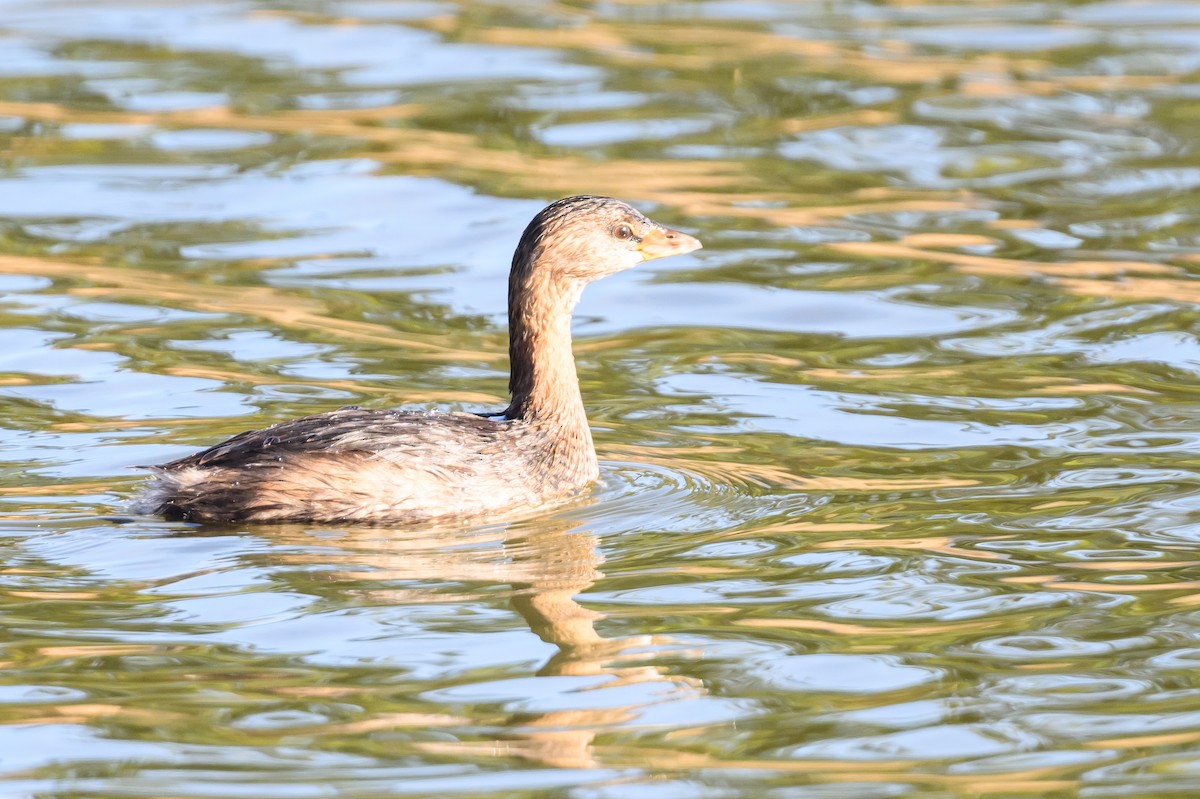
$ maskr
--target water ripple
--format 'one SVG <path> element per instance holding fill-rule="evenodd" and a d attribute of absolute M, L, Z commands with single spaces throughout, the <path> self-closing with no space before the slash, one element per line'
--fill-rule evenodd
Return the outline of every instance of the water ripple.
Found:
<path fill-rule="evenodd" d="M 1200 221 L 1188 199 L 1200 182 L 1194 131 L 1200 23 L 1195 4 L 1117 0 L 992 4 L 715 2 L 538 6 L 359 0 L 334 4 L 9 2 L 0 34 L 0 238 L 0 479 L 1 761 L 10 795 L 160 796 L 469 795 L 854 797 L 1194 793 L 1200 725 L 1196 472 Z M 125 515 L 131 464 L 168 460 L 243 429 L 344 404 L 494 407 L 504 404 L 506 279 L 515 237 L 546 199 L 585 191 L 618 195 L 703 239 L 705 250 L 614 275 L 585 291 L 573 329 L 577 362 L 604 476 L 594 492 L 551 512 L 474 526 L 209 528 Z"/>

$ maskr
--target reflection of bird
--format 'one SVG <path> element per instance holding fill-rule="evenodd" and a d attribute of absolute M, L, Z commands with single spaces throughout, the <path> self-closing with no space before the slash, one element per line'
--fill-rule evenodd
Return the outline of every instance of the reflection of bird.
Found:
<path fill-rule="evenodd" d="M 424 753 L 461 759 L 518 758 L 559 768 L 594 768 L 600 765 L 593 743 L 597 736 L 611 730 L 643 729 L 641 717 L 654 706 L 707 697 L 703 684 L 678 672 L 677 661 L 690 651 L 665 636 L 641 634 L 606 636 L 594 626 L 604 615 L 581 605 L 576 596 L 603 578 L 597 535 L 574 527 L 566 516 L 551 515 L 510 525 L 483 525 L 466 533 L 456 525 L 386 528 L 348 525 L 317 538 L 305 525 L 280 525 L 266 533 L 273 545 L 264 551 L 265 562 L 278 567 L 277 580 L 296 569 L 322 597 L 335 604 L 381 609 L 396 606 L 401 616 L 424 630 L 384 623 L 378 634 L 322 643 L 346 656 L 427 663 L 425 656 L 441 647 L 432 642 L 444 635 L 452 651 L 476 634 L 509 634 L 515 629 L 493 614 L 507 603 L 537 637 L 557 650 L 535 673 L 519 661 L 541 655 L 509 638 L 490 668 L 469 667 L 453 675 L 443 672 L 449 684 L 501 686 L 511 677 L 538 697 L 556 696 L 560 701 L 537 708 L 525 707 L 516 695 L 512 707 L 499 717 L 492 700 L 452 699 L 460 716 L 364 711 L 361 718 L 346 725 L 312 728 L 314 736 L 344 729 L 385 729 L 442 725 L 435 736 L 413 744 Z M 411 614 L 414 607 L 439 603 L 483 612 Z M 402 692 L 407 668 L 398 668 L 392 688 Z M 531 677 L 569 678 L 529 683 Z M 627 690 L 642 683 L 652 686 L 645 691 Z M 372 702 L 346 699 L 370 709 Z M 664 656 L 674 661 L 671 667 L 658 662 Z M 685 708 L 680 718 L 693 719 Z M 328 634 L 340 636 L 336 625 Z"/>
<path fill-rule="evenodd" d="M 583 196 L 556 201 L 538 214 L 526 228 L 514 255 L 509 284 L 510 404 L 503 412 L 485 415 L 345 408 L 243 433 L 196 454 L 157 467 L 140 503 L 147 511 L 175 519 L 202 521 L 373 521 L 403 523 L 446 517 L 478 516 L 519 506 L 536 506 L 582 489 L 598 476 L 598 466 L 581 398 L 571 349 L 570 316 L 586 284 L 646 260 L 693 251 L 701 246 L 698 240 L 651 221 L 626 204 L 610 198 Z"/>

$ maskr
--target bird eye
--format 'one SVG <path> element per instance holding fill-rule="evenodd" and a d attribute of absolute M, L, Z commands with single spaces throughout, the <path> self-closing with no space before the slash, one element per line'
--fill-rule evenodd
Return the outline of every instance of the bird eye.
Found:
<path fill-rule="evenodd" d="M 621 240 L 631 240 L 634 236 L 633 232 L 629 225 L 625 224 L 621 224 L 614 229 L 614 236 Z"/>

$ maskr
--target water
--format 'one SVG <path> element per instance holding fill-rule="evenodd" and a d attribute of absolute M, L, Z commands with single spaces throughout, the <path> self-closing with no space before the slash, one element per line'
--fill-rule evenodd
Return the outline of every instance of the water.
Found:
<path fill-rule="evenodd" d="M 1194 796 L 1200 780 L 1200 391 L 1197 100 L 1200 96 L 1200 13 L 1192 2 L 811 3 L 807 2 L 545 3 L 8 0 L 0 4 L 0 631 L 0 777 L 6 797 L 210 797 L 433 796 L 601 799 Z M 591 498 L 535 520 L 465 529 L 201 528 L 130 516 L 123 504 L 141 479 L 128 466 L 165 461 L 247 428 L 343 405 L 494 408 L 505 401 L 504 279 L 519 230 L 547 200 L 578 192 L 615 194 L 704 240 L 703 252 L 653 263 L 590 287 L 576 319 L 577 359 L 605 478 Z"/>

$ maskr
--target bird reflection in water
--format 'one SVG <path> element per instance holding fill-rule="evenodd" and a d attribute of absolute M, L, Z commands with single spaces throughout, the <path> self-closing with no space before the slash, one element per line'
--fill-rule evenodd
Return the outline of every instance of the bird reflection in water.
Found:
<path fill-rule="evenodd" d="M 517 757 L 546 766 L 584 768 L 597 765 L 592 743 L 596 735 L 613 728 L 635 726 L 644 708 L 702 692 L 699 682 L 645 662 L 649 647 L 658 655 L 669 641 L 659 636 L 641 635 L 606 638 L 595 627 L 604 615 L 583 607 L 575 598 L 603 577 L 597 535 L 576 529 L 569 520 L 558 519 L 513 525 L 488 527 L 465 533 L 460 530 L 382 530 L 378 528 L 350 528 L 319 541 L 335 550 L 311 551 L 314 533 L 303 528 L 281 527 L 264 530 L 275 542 L 304 548 L 283 556 L 289 563 L 335 567 L 312 574 L 372 605 L 495 602 L 497 585 L 506 586 L 509 605 L 540 639 L 558 649 L 533 675 L 537 677 L 608 677 L 577 690 L 578 707 L 540 712 L 516 711 L 498 722 L 492 714 L 477 720 L 468 718 L 439 732 L 461 731 L 460 741 L 419 741 L 416 746 L 425 753 L 469 757 Z M 660 683 L 661 689 L 636 692 L 636 704 L 596 700 L 595 692 L 639 683 Z M 489 741 L 475 727 L 505 728 L 504 734 Z M 387 586 L 395 581 L 420 582 L 420 586 Z M 498 678 L 524 677 L 509 670 Z"/>

